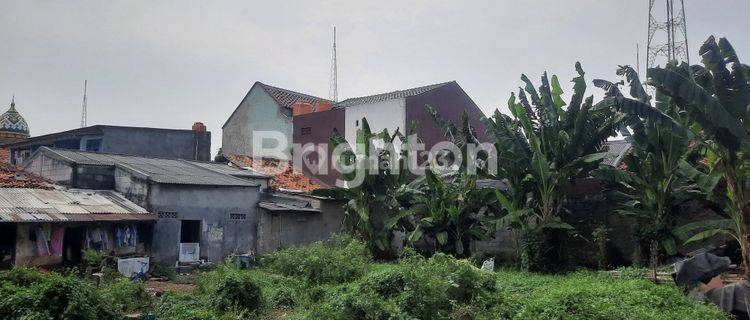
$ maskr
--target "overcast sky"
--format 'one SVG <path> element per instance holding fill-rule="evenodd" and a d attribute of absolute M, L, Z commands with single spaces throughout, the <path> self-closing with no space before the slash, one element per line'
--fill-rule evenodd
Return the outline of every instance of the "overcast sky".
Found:
<path fill-rule="evenodd" d="M 221 126 L 255 81 L 328 98 L 330 69 L 332 26 L 338 26 L 339 99 L 361 96 L 452 80 L 456 80 L 486 113 L 503 104 L 520 83 L 519 76 L 524 72 L 537 82 L 543 70 L 558 74 L 565 90 L 570 92 L 575 62 L 581 60 L 589 81 L 595 78 L 617 79 L 614 72 L 618 64 L 635 64 L 636 43 L 640 43 L 642 69 L 645 62 L 648 0 L 607 0 L 379 1 L 126 1 L 0 1 L 0 106 L 6 110 L 12 94 L 16 95 L 17 108 L 27 120 L 34 136 L 79 127 L 83 80 L 88 78 L 88 125 L 103 124 L 179 128 L 189 128 L 194 121 L 203 121 L 213 133 L 213 150 L 220 146 Z M 697 47 L 711 34 L 728 37 L 746 63 L 750 63 L 750 0 L 685 0 L 692 61 L 697 62 Z M 590 85 L 589 94 L 599 90 Z"/>

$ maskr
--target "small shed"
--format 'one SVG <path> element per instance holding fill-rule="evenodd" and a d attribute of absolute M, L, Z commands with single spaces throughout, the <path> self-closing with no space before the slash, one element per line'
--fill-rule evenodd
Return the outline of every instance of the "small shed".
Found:
<path fill-rule="evenodd" d="M 343 201 L 314 196 L 307 194 L 276 191 L 272 193 L 265 194 L 258 205 L 260 212 L 260 220 L 258 226 L 258 251 L 262 253 L 269 252 L 288 247 L 308 244 L 316 241 L 323 240 L 340 231 L 344 216 Z"/>
<path fill-rule="evenodd" d="M 83 249 L 95 249 L 114 256 L 120 256 L 137 254 L 146 255 L 150 251 L 153 226 L 157 218 L 138 205 L 126 199 L 119 193 L 112 191 L 36 189 L 32 188 L 0 188 L 0 266 L 5 268 L 17 265 L 28 266 L 67 263 L 74 264 L 80 261 Z"/>

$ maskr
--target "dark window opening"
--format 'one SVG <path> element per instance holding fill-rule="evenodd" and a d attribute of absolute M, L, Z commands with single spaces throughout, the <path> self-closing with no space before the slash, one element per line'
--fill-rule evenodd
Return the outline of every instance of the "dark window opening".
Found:
<path fill-rule="evenodd" d="M 12 267 L 14 260 L 16 240 L 16 224 L 0 224 L 0 268 L 4 269 Z"/>
<path fill-rule="evenodd" d="M 101 145 L 102 139 L 98 138 L 100 139 L 91 139 L 86 141 L 86 151 L 90 151 L 97 152 L 101 151 Z"/>
<path fill-rule="evenodd" d="M 301 135 L 307 135 L 311 134 L 311 127 L 303 127 L 305 128 L 301 128 Z"/>
<path fill-rule="evenodd" d="M 63 238 L 63 260 L 74 264 L 80 262 L 82 258 L 82 249 L 84 244 L 86 231 L 86 227 L 66 227 Z"/>
<path fill-rule="evenodd" d="M 182 220 L 181 224 L 180 243 L 200 243 L 201 222 L 200 220 Z"/>
<path fill-rule="evenodd" d="M 355 126 L 358 127 L 359 127 L 359 120 L 355 120 Z"/>

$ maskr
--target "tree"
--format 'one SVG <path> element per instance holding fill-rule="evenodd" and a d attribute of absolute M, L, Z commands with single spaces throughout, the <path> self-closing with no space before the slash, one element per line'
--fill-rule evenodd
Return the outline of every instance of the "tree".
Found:
<path fill-rule="evenodd" d="M 630 86 L 631 98 L 626 97 L 602 80 L 597 81 L 607 92 L 606 98 L 595 106 L 595 109 L 610 108 L 627 115 L 624 122 L 632 131 L 632 135 L 627 128 L 622 129 L 632 142 L 632 149 L 622 160 L 625 168 L 603 167 L 594 171 L 593 176 L 612 183 L 615 191 L 610 193 L 620 201 L 618 212 L 635 217 L 637 222 L 636 238 L 648 245 L 650 254 L 650 265 L 656 270 L 661 249 L 670 256 L 676 254 L 678 237 L 675 231 L 675 218 L 679 204 L 702 196 L 699 188 L 692 180 L 686 168 L 691 166 L 687 160 L 692 135 L 685 128 L 686 120 L 682 119 L 678 109 L 658 90 L 656 94 L 656 108 L 650 105 L 651 98 L 645 91 L 635 70 L 628 66 L 622 66 L 617 70 L 618 75 L 625 76 Z"/>
<path fill-rule="evenodd" d="M 457 257 L 465 257 L 470 255 L 470 243 L 475 240 L 487 239 L 492 228 L 488 224 L 488 220 L 497 210 L 494 199 L 494 189 L 486 188 L 478 188 L 476 184 L 477 176 L 468 174 L 464 171 L 451 172 L 441 175 L 426 169 L 424 179 L 417 179 L 409 191 L 411 209 L 414 215 L 411 220 L 412 226 L 408 238 L 411 243 L 421 240 L 425 240 L 434 244 L 436 251 L 453 255 Z"/>
<path fill-rule="evenodd" d="M 408 216 L 411 212 L 404 208 L 398 198 L 398 189 L 413 179 L 406 165 L 407 160 L 405 154 L 407 148 L 408 140 L 398 131 L 392 134 L 386 129 L 379 133 L 371 132 L 368 122 L 362 118 L 362 129 L 358 132 L 356 145 L 352 146 L 338 131 L 334 131 L 331 140 L 332 147 L 344 149 L 338 160 L 342 166 L 352 167 L 357 169 L 342 174 L 343 178 L 349 185 L 319 192 L 333 194 L 337 197 L 346 199 L 344 225 L 362 238 L 368 245 L 374 257 L 381 259 L 391 258 L 392 254 L 390 249 L 394 231 L 399 227 L 399 221 Z M 392 144 L 399 138 L 403 144 L 401 153 L 397 152 Z M 361 183 L 358 179 L 357 175 L 361 175 Z"/>
<path fill-rule="evenodd" d="M 727 213 L 738 222 L 745 278 L 750 280 L 750 202 L 750 167 L 747 156 L 750 151 L 748 147 L 748 137 L 750 133 L 750 86 L 747 73 L 748 67 L 741 64 L 737 55 L 730 43 L 723 37 L 717 42 L 712 35 L 701 47 L 699 53 L 702 58 L 702 65 L 688 66 L 684 64 L 662 68 L 653 68 L 648 70 L 648 83 L 669 97 L 692 122 L 690 129 L 699 137 L 710 167 L 709 176 L 720 177 L 721 183 L 726 185 L 725 195 L 728 200 Z"/>
<path fill-rule="evenodd" d="M 603 150 L 603 143 L 614 134 L 624 116 L 607 110 L 592 110 L 593 97 L 584 98 L 586 87 L 583 70 L 578 62 L 576 68 L 579 76 L 573 79 L 574 87 L 570 102 L 566 104 L 562 98 L 563 92 L 556 76 L 549 78 L 546 73 L 542 76 L 538 91 L 524 74 L 521 78 L 525 86 L 519 89 L 518 96 L 512 94 L 507 104 L 512 117 L 496 110 L 492 119 L 482 118 L 495 142 L 497 173 L 488 172 L 489 165 L 480 173 L 492 178 L 505 181 L 508 190 L 494 192 L 496 201 L 506 209 L 506 215 L 497 221 L 499 226 L 512 228 L 521 234 L 522 263 L 526 269 L 548 271 L 561 260 L 560 243 L 563 232 L 573 230 L 572 226 L 562 221 L 561 216 L 565 211 L 564 204 L 568 196 L 568 187 L 573 180 L 588 176 L 589 172 L 596 168 L 606 154 Z M 446 130 L 450 137 L 460 137 L 460 141 L 476 141 L 475 137 L 468 136 L 472 130 L 458 130 L 453 128 Z"/>

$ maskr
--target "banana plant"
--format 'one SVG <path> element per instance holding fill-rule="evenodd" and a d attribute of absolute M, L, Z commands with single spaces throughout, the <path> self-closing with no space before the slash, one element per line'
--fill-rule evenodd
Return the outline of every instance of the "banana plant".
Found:
<path fill-rule="evenodd" d="M 629 137 L 632 142 L 632 149 L 623 159 L 624 169 L 606 166 L 594 171 L 593 176 L 612 183 L 615 191 L 610 193 L 620 200 L 617 212 L 635 217 L 638 224 L 636 230 L 636 238 L 648 245 L 650 253 L 650 264 L 654 269 L 658 265 L 659 255 L 662 251 L 669 255 L 676 255 L 678 235 L 676 231 L 675 220 L 679 205 L 689 200 L 704 197 L 686 169 L 698 170 L 686 161 L 692 136 L 685 128 L 687 120 L 683 119 L 676 107 L 660 90 L 656 92 L 656 107 L 650 105 L 651 98 L 645 91 L 635 70 L 628 66 L 621 66 L 616 73 L 625 77 L 630 86 L 630 97 L 624 96 L 621 91 L 604 88 L 607 92 L 606 98 L 595 106 L 595 110 L 608 108 L 626 115 L 625 122 L 633 132 Z"/>
<path fill-rule="evenodd" d="M 702 60 L 702 65 L 688 66 L 684 64 L 662 68 L 653 68 L 648 70 L 648 83 L 666 95 L 691 122 L 690 129 L 697 137 L 705 151 L 711 174 L 721 177 L 720 184 L 727 187 L 722 189 L 728 201 L 728 206 L 725 210 L 738 225 L 738 233 L 741 247 L 745 278 L 750 279 L 750 167 L 748 163 L 750 128 L 750 87 L 748 75 L 748 67 L 742 64 L 730 42 L 724 38 L 717 40 L 711 35 L 698 50 Z"/>
<path fill-rule="evenodd" d="M 410 182 L 414 178 L 406 166 L 407 162 L 406 153 L 408 146 L 408 139 L 398 131 L 392 134 L 386 129 L 378 133 L 372 132 L 367 121 L 364 117 L 361 121 L 362 127 L 358 133 L 356 145 L 351 145 L 338 131 L 334 131 L 330 140 L 333 148 L 342 148 L 344 151 L 338 160 L 342 166 L 355 167 L 353 171 L 342 173 L 343 180 L 347 182 L 347 186 L 324 191 L 346 200 L 344 226 L 365 240 L 374 256 L 380 259 L 388 259 L 392 257 L 391 246 L 394 232 L 400 228 L 401 223 L 410 213 L 399 199 L 399 189 Z M 402 142 L 402 151 L 398 153 L 393 146 L 397 138 Z"/>
<path fill-rule="evenodd" d="M 500 209 L 495 205 L 493 188 L 478 188 L 476 184 L 477 177 L 462 171 L 448 172 L 442 175 L 426 169 L 424 179 L 416 179 L 410 187 L 412 189 L 410 201 L 413 217 L 408 240 L 413 243 L 422 240 L 433 243 L 436 251 L 451 254 L 457 257 L 466 257 L 470 255 L 470 243 L 475 240 L 483 240 L 488 238 L 493 229 L 489 222 L 489 218 L 493 216 Z"/>
<path fill-rule="evenodd" d="M 482 175 L 507 182 L 507 189 L 493 192 L 495 201 L 505 207 L 505 216 L 497 220 L 498 227 L 509 227 L 522 233 L 542 234 L 574 230 L 560 218 L 565 212 L 564 204 L 568 196 L 568 187 L 575 179 L 587 177 L 590 171 L 596 168 L 606 154 L 602 147 L 607 138 L 615 134 L 624 116 L 608 110 L 592 110 L 593 97 L 585 97 L 586 85 L 583 68 L 576 62 L 577 77 L 573 79 L 573 93 L 568 104 L 562 99 L 563 91 L 556 76 L 548 77 L 546 73 L 541 77 L 541 86 L 537 89 L 525 74 L 521 76 L 524 86 L 519 88 L 518 95 L 512 94 L 508 102 L 509 116 L 496 109 L 492 118 L 481 118 L 487 127 L 488 132 L 493 138 L 497 153 L 495 174 L 486 170 L 479 170 Z M 448 138 L 459 136 L 459 141 L 475 141 L 475 137 L 467 136 L 472 130 L 460 130 L 444 124 Z M 553 255 L 549 248 L 560 244 L 549 244 L 543 255 Z M 559 237 L 552 236 L 546 242 L 560 242 Z M 529 269 L 545 269 L 545 265 Z"/>

